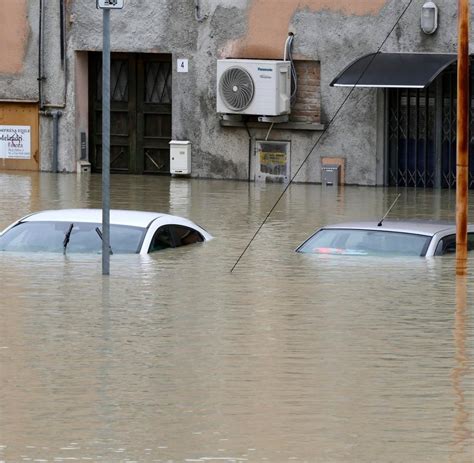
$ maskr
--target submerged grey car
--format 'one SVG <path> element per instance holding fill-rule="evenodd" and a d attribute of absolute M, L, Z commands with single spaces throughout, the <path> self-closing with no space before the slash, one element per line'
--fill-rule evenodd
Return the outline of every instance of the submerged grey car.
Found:
<path fill-rule="evenodd" d="M 375 221 L 343 223 L 325 226 L 319 229 L 295 250 L 300 253 L 365 256 L 414 256 L 429 257 L 455 253 L 456 247 L 456 229 L 455 224 L 446 222 L 418 221 L 407 221 L 387 220 L 380 225 Z M 470 224 L 468 228 L 468 251 L 474 250 L 474 225 Z"/>

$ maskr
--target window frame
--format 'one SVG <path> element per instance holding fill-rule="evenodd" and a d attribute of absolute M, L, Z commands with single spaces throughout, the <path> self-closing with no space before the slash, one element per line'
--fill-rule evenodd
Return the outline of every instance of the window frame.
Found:
<path fill-rule="evenodd" d="M 456 253 L 456 251 L 447 253 L 439 249 L 440 245 L 442 245 L 444 240 L 447 238 L 454 239 L 454 244 L 456 245 L 456 233 L 450 233 L 439 237 L 433 255 L 436 256 L 442 256 Z M 474 251 L 474 232 L 467 232 L 467 247 L 468 252 Z"/>
<path fill-rule="evenodd" d="M 157 252 L 171 248 L 175 248 L 192 244 L 199 242 L 204 242 L 205 238 L 201 232 L 195 228 L 188 225 L 182 224 L 171 223 L 167 223 L 159 226 L 155 229 L 149 243 L 147 252 L 148 254 Z M 165 227 L 168 227 L 169 229 L 170 240 L 172 245 L 166 248 L 154 250 L 151 250 L 154 239 L 157 233 Z M 196 241 L 195 243 L 181 244 L 181 239 L 179 237 L 175 227 L 184 228 L 198 234 L 200 238 L 200 241 Z"/>
<path fill-rule="evenodd" d="M 159 226 L 154 230 L 153 234 L 149 243 L 147 253 L 150 254 L 168 249 L 177 247 L 176 246 L 176 244 L 174 234 L 170 227 L 171 227 L 171 224 L 166 223 Z M 171 244 L 169 247 L 165 247 L 161 249 L 152 250 L 152 246 L 154 242 L 155 237 L 163 228 L 168 228 L 169 230 L 170 240 Z"/>

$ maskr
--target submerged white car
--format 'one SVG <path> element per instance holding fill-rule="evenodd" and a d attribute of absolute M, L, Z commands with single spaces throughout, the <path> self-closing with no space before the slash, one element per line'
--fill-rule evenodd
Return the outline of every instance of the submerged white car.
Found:
<path fill-rule="evenodd" d="M 320 228 L 295 250 L 302 253 L 366 256 L 420 256 L 429 257 L 455 253 L 456 247 L 456 227 L 453 223 L 424 221 L 404 221 L 388 220 L 379 225 L 377 221 L 369 222 L 355 222 L 330 225 Z M 468 225 L 468 250 L 474 250 L 474 225 Z"/>
<path fill-rule="evenodd" d="M 5 229 L 0 235 L 0 251 L 34 252 L 100 253 L 102 249 L 102 209 L 64 209 L 38 212 L 29 215 L 18 220 Z M 115 254 L 134 253 L 145 254 L 168 248 L 172 248 L 209 240 L 213 237 L 205 230 L 188 219 L 172 215 L 152 212 L 121 210 L 110 210 L 110 242 L 111 252 Z"/>

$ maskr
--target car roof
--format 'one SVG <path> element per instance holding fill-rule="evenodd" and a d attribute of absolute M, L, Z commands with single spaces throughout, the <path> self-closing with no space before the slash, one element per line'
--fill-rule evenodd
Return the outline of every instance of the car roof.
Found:
<path fill-rule="evenodd" d="M 354 229 L 373 230 L 397 232 L 417 234 L 432 236 L 441 231 L 455 231 L 456 228 L 454 223 L 446 221 L 402 220 L 385 220 L 379 228 L 377 219 L 372 221 L 361 221 L 333 224 L 321 227 L 325 229 L 337 229 L 341 228 L 346 229 Z"/>
<path fill-rule="evenodd" d="M 49 210 L 36 212 L 20 220 L 24 222 L 43 221 L 87 223 L 102 223 L 102 209 L 61 209 L 59 210 Z M 114 225 L 124 225 L 144 228 L 148 227 L 151 222 L 160 217 L 174 217 L 167 214 L 152 212 L 128 210 L 118 210 L 112 209 L 110 212 L 110 223 Z"/>

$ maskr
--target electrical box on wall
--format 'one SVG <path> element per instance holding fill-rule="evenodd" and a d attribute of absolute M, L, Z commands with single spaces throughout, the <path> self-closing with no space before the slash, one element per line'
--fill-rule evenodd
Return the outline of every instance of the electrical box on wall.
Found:
<path fill-rule="evenodd" d="M 178 174 L 185 175 L 191 173 L 191 141 L 183 141 L 173 140 L 169 142 L 170 146 L 170 174 Z"/>
<path fill-rule="evenodd" d="M 326 164 L 321 167 L 321 182 L 323 186 L 339 186 L 340 182 L 340 166 L 338 165 Z"/>

